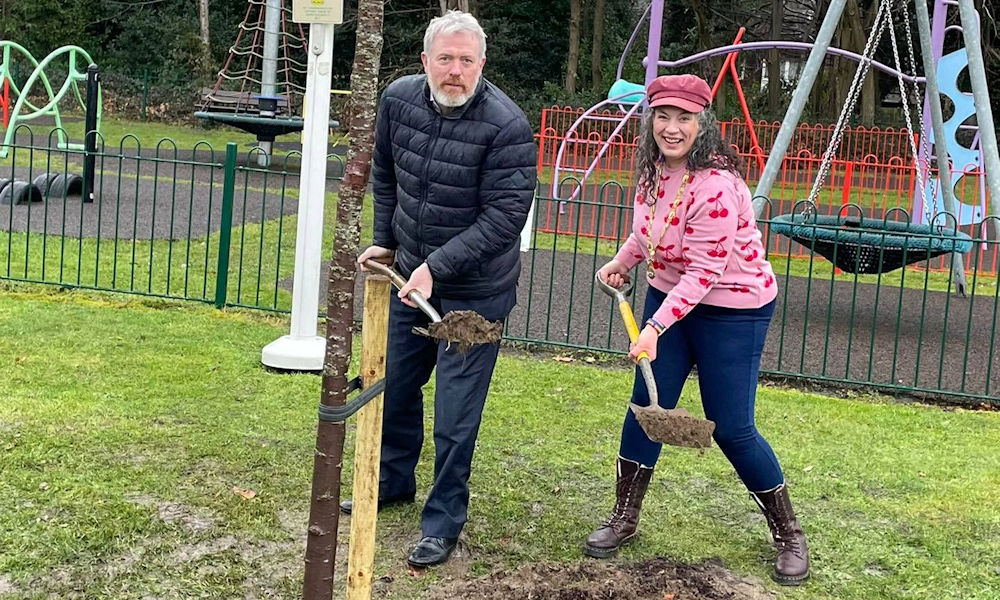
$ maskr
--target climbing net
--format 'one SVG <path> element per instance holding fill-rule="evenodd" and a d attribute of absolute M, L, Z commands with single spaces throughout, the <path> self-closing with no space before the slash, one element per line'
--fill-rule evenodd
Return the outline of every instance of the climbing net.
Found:
<path fill-rule="evenodd" d="M 248 0 L 248 8 L 226 61 L 213 88 L 204 96 L 201 106 L 204 111 L 221 110 L 237 113 L 257 113 L 256 94 L 280 97 L 277 114 L 287 116 L 300 114 L 305 91 L 305 81 L 307 70 L 307 39 L 302 25 L 291 22 L 291 9 L 286 0 Z M 271 22 L 267 19 L 268 5 L 277 10 L 276 18 Z"/>

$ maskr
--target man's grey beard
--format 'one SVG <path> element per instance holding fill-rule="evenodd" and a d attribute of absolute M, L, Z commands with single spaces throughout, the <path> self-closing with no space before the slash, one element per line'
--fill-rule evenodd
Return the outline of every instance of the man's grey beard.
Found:
<path fill-rule="evenodd" d="M 449 96 L 442 91 L 441 87 L 432 85 L 431 89 L 435 102 L 440 106 L 450 108 L 456 108 L 465 104 L 475 93 L 475 91 L 478 87 L 481 78 L 481 74 L 473 83 L 469 92 L 457 95 L 453 95 Z"/>

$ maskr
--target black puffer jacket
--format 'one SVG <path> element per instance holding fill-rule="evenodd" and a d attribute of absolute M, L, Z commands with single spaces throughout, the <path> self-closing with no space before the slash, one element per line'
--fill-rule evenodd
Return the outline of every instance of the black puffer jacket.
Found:
<path fill-rule="evenodd" d="M 377 118 L 373 181 L 374 199 L 374 245 L 395 249 L 397 266 L 404 278 L 426 261 L 434 279 L 433 296 L 452 298 L 486 297 L 509 289 L 517 284 L 520 269 L 519 238 L 532 202 L 536 181 L 535 171 L 536 149 L 531 128 L 522 111 L 498 88 L 483 78 L 471 100 L 444 116 L 430 100 L 426 75 L 413 75 L 394 81 L 382 95 Z"/>

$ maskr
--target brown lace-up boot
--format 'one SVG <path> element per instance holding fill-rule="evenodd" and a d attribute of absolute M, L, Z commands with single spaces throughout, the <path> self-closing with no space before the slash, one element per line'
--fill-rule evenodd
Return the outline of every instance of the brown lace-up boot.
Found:
<path fill-rule="evenodd" d="M 641 505 L 654 469 L 640 466 L 637 462 L 618 457 L 617 464 L 616 502 L 610 516 L 587 539 L 583 549 L 584 554 L 598 558 L 609 558 L 617 552 L 621 545 L 636 535 Z"/>
<path fill-rule="evenodd" d="M 782 484 L 775 489 L 763 492 L 751 492 L 751 496 L 759 506 L 767 520 L 777 551 L 772 578 L 781 585 L 799 585 L 809 577 L 809 558 L 808 549 L 803 531 L 796 517 L 790 501 L 786 486 Z"/>

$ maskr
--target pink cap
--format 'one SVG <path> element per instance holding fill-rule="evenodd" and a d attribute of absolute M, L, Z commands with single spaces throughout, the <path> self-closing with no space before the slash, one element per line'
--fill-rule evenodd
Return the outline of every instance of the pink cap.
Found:
<path fill-rule="evenodd" d="M 667 106 L 673 106 L 692 113 L 700 112 L 709 106 L 712 100 L 711 90 L 706 81 L 699 77 L 689 74 L 682 75 L 662 76 L 652 81 L 647 88 L 647 96 L 650 107 Z"/>

